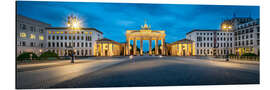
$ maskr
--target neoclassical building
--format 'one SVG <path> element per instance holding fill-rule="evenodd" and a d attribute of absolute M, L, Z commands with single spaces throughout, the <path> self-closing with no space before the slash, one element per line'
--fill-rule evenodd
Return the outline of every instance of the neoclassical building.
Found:
<path fill-rule="evenodd" d="M 48 27 L 50 28 L 46 28 L 47 32 L 47 38 L 46 36 L 47 42 L 47 49 L 56 53 L 60 56 L 68 56 L 68 51 L 70 47 L 74 47 L 73 48 L 75 51 L 75 55 L 78 56 L 93 56 L 94 54 L 94 45 L 96 40 L 99 40 L 103 38 L 103 33 L 100 31 L 94 28 L 82 28 L 79 30 L 70 30 L 69 28 L 65 27 Z M 73 46 L 72 44 L 73 42 Z"/>
<path fill-rule="evenodd" d="M 180 40 L 179 40 L 170 44 L 168 44 L 168 55 L 173 56 L 191 56 L 195 55 L 195 42 L 191 40 L 187 39 L 182 39 Z"/>
<path fill-rule="evenodd" d="M 102 38 L 104 39 L 96 40 L 94 48 L 94 56 L 120 56 L 122 49 L 122 48 L 121 44 L 115 41 L 105 38 Z"/>
<path fill-rule="evenodd" d="M 45 51 L 46 47 L 46 28 L 51 26 L 49 25 L 51 24 L 47 24 L 47 23 L 32 19 L 31 18 L 20 15 L 16 15 L 16 56 L 17 56 L 24 52 L 32 52 L 38 55 L 39 55 Z"/>
<path fill-rule="evenodd" d="M 143 55 L 143 40 L 148 40 L 149 42 L 149 55 L 157 55 L 162 54 L 160 55 L 165 55 L 165 37 L 166 35 L 164 30 L 151 30 L 151 26 L 146 24 L 146 22 L 141 28 L 140 30 L 126 30 L 126 39 L 127 45 L 125 51 L 125 55 Z M 140 40 L 140 52 L 138 53 L 136 52 L 137 46 L 136 48 L 137 44 L 137 40 Z M 156 51 L 152 52 L 152 40 L 156 41 L 155 42 L 155 50 Z M 158 51 L 158 43 L 159 39 L 161 42 L 161 52 Z M 131 47 L 130 43 L 132 39 L 134 45 L 133 46 L 134 49 L 132 53 L 131 51 Z"/>

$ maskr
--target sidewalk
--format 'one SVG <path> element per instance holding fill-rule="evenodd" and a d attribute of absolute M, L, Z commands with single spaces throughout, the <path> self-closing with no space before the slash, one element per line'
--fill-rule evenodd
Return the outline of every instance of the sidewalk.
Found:
<path fill-rule="evenodd" d="M 233 63 L 246 64 L 257 64 L 255 65 L 260 64 L 260 61 L 256 61 L 244 60 L 243 60 L 229 59 L 228 63 L 229 62 Z M 208 59 L 218 61 L 227 62 L 226 59 L 220 58 L 210 58 Z"/>
<path fill-rule="evenodd" d="M 104 68 L 120 63 L 127 60 L 116 60 L 110 59 L 112 60 L 79 60 L 75 61 L 75 64 L 64 65 L 60 66 L 47 68 L 43 69 L 39 69 L 27 71 L 17 72 L 16 75 L 16 87 L 19 88 L 39 88 L 37 87 L 47 88 L 58 83 L 75 78 L 88 73 L 91 73 Z M 40 67 L 52 64 L 54 65 L 66 63 L 70 63 L 70 61 L 64 61 L 60 62 L 50 63 L 45 63 L 30 65 L 32 64 L 26 65 L 20 65 L 18 66 L 20 69 L 28 67 Z M 86 62 L 84 63 L 77 63 L 79 62 Z"/>

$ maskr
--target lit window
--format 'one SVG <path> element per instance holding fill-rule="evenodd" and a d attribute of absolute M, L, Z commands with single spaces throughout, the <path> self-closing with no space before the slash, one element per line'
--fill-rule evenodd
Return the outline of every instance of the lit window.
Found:
<path fill-rule="evenodd" d="M 39 36 L 39 40 L 44 40 L 44 36 Z"/>
<path fill-rule="evenodd" d="M 63 34 L 63 32 L 60 33 Z"/>
<path fill-rule="evenodd" d="M 59 32 L 56 33 L 59 34 Z"/>
<path fill-rule="evenodd" d="M 88 34 L 88 32 L 85 32 L 85 34 Z"/>
<path fill-rule="evenodd" d="M 48 31 L 49 34 L 51 34 L 51 31 Z"/>
<path fill-rule="evenodd" d="M 24 37 L 26 37 L 26 33 L 20 33 L 20 37 L 26 38 Z"/>
<path fill-rule="evenodd" d="M 30 37 L 31 39 L 35 39 L 35 35 L 33 34 L 31 34 Z"/>
<path fill-rule="evenodd" d="M 89 32 L 90 35 L 92 35 L 92 32 Z"/>

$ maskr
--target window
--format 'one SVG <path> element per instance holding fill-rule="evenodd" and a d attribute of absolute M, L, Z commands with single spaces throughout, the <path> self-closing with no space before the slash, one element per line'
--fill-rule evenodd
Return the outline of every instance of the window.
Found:
<path fill-rule="evenodd" d="M 260 32 L 260 27 L 257 27 L 257 32 Z"/>
<path fill-rule="evenodd" d="M 209 41 L 209 37 L 207 37 L 207 41 Z"/>
<path fill-rule="evenodd" d="M 59 36 L 56 36 L 56 40 L 59 40 Z"/>
<path fill-rule="evenodd" d="M 49 40 L 51 40 L 51 36 L 49 34 L 48 39 Z"/>
<path fill-rule="evenodd" d="M 202 43 L 200 43 L 200 47 L 202 47 Z"/>
<path fill-rule="evenodd" d="M 67 42 L 65 42 L 65 47 L 67 47 Z"/>
<path fill-rule="evenodd" d="M 85 43 L 85 47 L 88 47 L 88 43 Z"/>
<path fill-rule="evenodd" d="M 247 45 L 249 45 L 249 41 L 247 39 L 246 44 Z"/>
<path fill-rule="evenodd" d="M 82 41 L 81 46 L 82 47 L 84 47 L 84 43 Z"/>
<path fill-rule="evenodd" d="M 55 40 L 55 36 L 52 36 L 52 40 Z"/>
<path fill-rule="evenodd" d="M 250 34 L 250 38 L 253 38 L 253 34 Z"/>
<path fill-rule="evenodd" d="M 30 46 L 33 47 L 34 45 L 33 41 L 32 43 L 31 41 Z"/>
<path fill-rule="evenodd" d="M 59 47 L 59 42 L 57 42 L 56 45 L 56 47 Z"/>
<path fill-rule="evenodd" d="M 253 40 L 250 40 L 250 45 L 253 45 Z"/>
<path fill-rule="evenodd" d="M 83 36 L 81 36 L 81 40 L 84 40 Z"/>
<path fill-rule="evenodd" d="M 55 43 L 53 41 L 52 43 L 52 47 L 55 47 Z"/>
<path fill-rule="evenodd" d="M 78 48 L 80 46 L 78 41 L 77 46 Z"/>
<path fill-rule="evenodd" d="M 64 42 L 60 43 L 60 47 L 63 47 L 63 43 Z"/>
<path fill-rule="evenodd" d="M 81 39 L 79 38 L 81 37 L 77 36 L 77 40 Z"/>
<path fill-rule="evenodd" d="M 22 42 L 22 46 L 25 46 L 26 45 L 24 41 Z"/>
<path fill-rule="evenodd" d="M 35 35 L 33 34 L 31 34 L 30 37 L 31 39 L 35 39 Z"/>
<path fill-rule="evenodd" d="M 26 29 L 26 25 L 24 23 L 22 26 L 23 31 L 24 30 Z"/>
<path fill-rule="evenodd" d="M 25 38 L 26 37 L 26 33 L 22 32 L 24 33 L 20 33 L 20 37 Z"/>
<path fill-rule="evenodd" d="M 260 40 L 257 40 L 257 45 L 260 45 Z"/>
<path fill-rule="evenodd" d="M 48 47 L 51 47 L 51 43 L 49 41 L 48 43 Z"/>
<path fill-rule="evenodd" d="M 40 29 L 39 32 L 42 33 L 45 31 L 42 29 Z"/>
<path fill-rule="evenodd" d="M 92 43 L 90 41 L 89 46 L 90 47 L 92 47 Z"/>
<path fill-rule="evenodd" d="M 60 40 L 63 40 L 63 36 L 60 36 Z"/>
<path fill-rule="evenodd" d="M 196 46 L 199 47 L 199 43 L 196 43 Z"/>
<path fill-rule="evenodd" d="M 207 43 L 207 47 L 209 47 L 209 43 Z"/>
<path fill-rule="evenodd" d="M 65 36 L 65 40 L 67 40 L 67 36 Z"/>
<path fill-rule="evenodd" d="M 39 40 L 44 40 L 44 36 L 39 36 Z"/>
<path fill-rule="evenodd" d="M 71 36 L 69 36 L 69 40 L 71 40 Z"/>

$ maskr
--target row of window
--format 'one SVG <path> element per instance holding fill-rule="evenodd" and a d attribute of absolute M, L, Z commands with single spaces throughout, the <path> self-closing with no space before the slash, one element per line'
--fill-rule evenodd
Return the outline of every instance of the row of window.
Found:
<path fill-rule="evenodd" d="M 27 34 L 23 32 L 21 33 L 20 34 L 21 39 L 22 38 L 26 38 L 27 36 Z M 36 35 L 34 34 L 30 34 L 29 37 L 31 39 L 36 39 Z M 40 35 L 39 36 L 39 40 L 44 40 L 44 36 Z"/>
<path fill-rule="evenodd" d="M 196 33 L 196 35 L 213 35 L 213 33 Z M 215 33 L 218 35 L 226 35 L 226 33 Z M 227 33 L 227 35 L 232 35 L 232 33 Z"/>
<path fill-rule="evenodd" d="M 237 37 L 236 35 L 235 40 L 241 40 L 242 38 L 242 40 L 246 39 L 250 39 L 248 38 L 253 39 L 253 34 L 247 35 L 249 34 L 240 36 Z M 260 38 L 260 34 L 258 32 L 256 36 L 257 36 L 257 40 L 258 39 Z"/>
<path fill-rule="evenodd" d="M 90 49 L 91 50 L 86 49 L 83 49 L 79 50 L 75 50 L 75 55 L 78 56 L 87 56 L 92 55 L 92 50 Z M 68 56 L 68 50 L 56 50 L 52 49 L 54 50 L 48 50 L 56 53 L 60 56 Z"/>
<path fill-rule="evenodd" d="M 253 40 L 247 40 L 245 41 L 244 41 L 240 42 L 242 41 L 235 42 L 235 46 L 242 46 L 249 45 L 253 45 L 254 41 L 253 43 Z M 257 43 L 255 44 L 260 45 L 260 40 L 257 40 Z"/>
<path fill-rule="evenodd" d="M 214 55 L 214 51 L 208 49 L 197 49 L 197 55 Z M 232 54 L 232 50 L 230 49 L 230 50 L 218 50 L 216 51 L 216 55 L 223 55 L 226 54 L 227 51 L 229 54 Z M 228 51 L 229 51 L 229 52 Z"/>
<path fill-rule="evenodd" d="M 80 44 L 78 41 L 76 45 L 74 41 L 72 46 L 71 42 L 67 43 L 68 42 L 48 42 L 48 47 L 67 47 L 71 46 L 78 47 L 92 47 L 92 43 L 90 42 L 91 43 L 87 43 L 81 42 Z"/>
<path fill-rule="evenodd" d="M 212 41 L 214 39 L 211 37 L 197 37 L 197 41 Z M 221 38 L 223 37 L 217 37 L 217 39 L 215 40 L 220 41 L 232 41 L 232 37 L 226 39 L 225 37 Z"/>
<path fill-rule="evenodd" d="M 198 47 L 217 47 L 215 48 L 222 47 L 232 47 L 232 43 L 216 43 L 216 46 L 213 45 L 215 44 L 211 43 L 197 43 L 196 46 Z"/>
<path fill-rule="evenodd" d="M 20 26 L 20 29 L 25 30 L 28 28 L 27 25 L 23 24 L 20 24 L 19 28 Z M 38 29 L 34 26 L 30 26 L 30 31 L 32 32 L 36 32 L 37 30 Z M 38 32 L 43 33 L 44 31 L 44 29 L 40 28 L 38 31 Z"/>
<path fill-rule="evenodd" d="M 233 33 L 236 35 L 239 35 L 244 34 L 253 33 L 254 32 L 254 28 L 248 28 L 250 29 L 237 30 Z M 260 32 L 260 27 L 256 27 L 257 32 Z"/>
<path fill-rule="evenodd" d="M 259 24 L 259 22 L 251 22 L 249 23 L 243 24 L 238 26 L 238 29 L 246 28 L 247 27 L 254 26 Z"/>
<path fill-rule="evenodd" d="M 92 35 L 92 32 L 80 31 L 68 31 L 70 32 L 66 31 L 48 31 L 48 34 L 87 34 L 85 35 L 89 34 Z"/>
<path fill-rule="evenodd" d="M 30 42 L 30 47 L 36 47 L 38 44 L 39 47 L 43 47 L 45 45 L 42 43 L 37 44 L 36 42 Z M 26 42 L 24 41 L 20 41 L 22 42 L 18 42 L 17 45 L 20 46 L 26 46 Z"/>
<path fill-rule="evenodd" d="M 92 39 L 92 37 L 90 36 L 76 36 L 78 37 L 74 36 L 73 35 L 73 39 L 72 36 L 53 36 L 49 35 L 48 38 L 48 40 L 80 40 L 91 41 Z"/>

